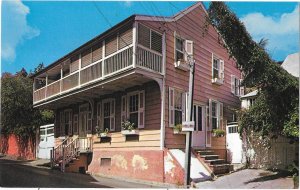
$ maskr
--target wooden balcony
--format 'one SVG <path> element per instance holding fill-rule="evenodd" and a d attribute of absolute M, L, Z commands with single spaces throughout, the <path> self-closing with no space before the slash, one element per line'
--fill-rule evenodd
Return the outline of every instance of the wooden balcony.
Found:
<path fill-rule="evenodd" d="M 73 71 L 67 75 L 62 77 L 59 79 L 50 83 L 46 82 L 46 84 L 44 87 L 34 90 L 33 95 L 33 104 L 35 105 L 41 102 L 47 101 L 53 97 L 60 96 L 66 93 L 80 89 L 92 83 L 100 82 L 108 78 L 111 78 L 127 70 L 138 68 L 146 71 L 147 72 L 152 72 L 158 74 L 163 75 L 163 56 L 162 54 L 140 45 L 135 46 L 132 44 L 129 46 L 127 46 L 112 54 L 105 57 L 86 66 L 82 67 L 79 66 L 77 70 Z M 81 57 L 78 62 L 81 63 Z"/>

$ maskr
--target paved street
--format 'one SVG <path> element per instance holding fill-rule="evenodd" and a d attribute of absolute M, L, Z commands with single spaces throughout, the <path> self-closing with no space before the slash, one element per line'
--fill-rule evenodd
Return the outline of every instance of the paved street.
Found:
<path fill-rule="evenodd" d="M 22 165 L 20 161 L 14 161 L 10 160 L 0 159 L 0 186 L 3 187 L 67 187 L 71 188 L 74 187 L 87 188 L 92 187 L 96 188 L 107 187 L 98 183 L 95 179 L 88 175 L 79 174 L 71 173 L 63 173 L 59 171 L 41 168 L 38 168 L 25 165 Z"/>
<path fill-rule="evenodd" d="M 231 189 L 235 188 L 244 189 L 293 189 L 294 185 L 293 184 L 293 179 L 287 176 L 287 174 L 267 171 L 265 170 L 246 169 L 234 173 L 217 178 L 217 180 L 213 181 L 201 182 L 197 184 L 197 188 L 204 189 Z"/>

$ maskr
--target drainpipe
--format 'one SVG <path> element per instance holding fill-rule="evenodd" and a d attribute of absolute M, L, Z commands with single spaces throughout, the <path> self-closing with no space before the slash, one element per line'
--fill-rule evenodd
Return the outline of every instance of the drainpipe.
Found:
<path fill-rule="evenodd" d="M 161 131 L 160 138 L 160 149 L 163 150 L 164 150 L 164 146 L 165 130 L 165 125 L 164 121 L 165 113 L 165 80 L 164 77 L 160 83 L 161 99 L 161 128 L 160 133 Z"/>

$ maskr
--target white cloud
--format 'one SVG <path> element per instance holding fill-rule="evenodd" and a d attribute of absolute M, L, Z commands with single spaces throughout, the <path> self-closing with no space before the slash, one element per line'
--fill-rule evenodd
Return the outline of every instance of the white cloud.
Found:
<path fill-rule="evenodd" d="M 284 13 L 277 19 L 274 17 L 266 16 L 261 13 L 251 13 L 241 18 L 242 21 L 245 25 L 248 31 L 254 39 L 254 40 L 258 41 L 262 38 L 269 39 L 268 43 L 267 48 L 272 57 L 274 57 L 274 54 L 282 54 L 282 56 L 286 55 L 290 53 L 295 53 L 292 51 L 299 51 L 299 44 L 298 46 L 299 38 L 299 5 L 297 5 L 293 11 L 289 13 Z"/>
<path fill-rule="evenodd" d="M 39 30 L 28 25 L 26 17 L 30 12 L 29 8 L 23 4 L 20 0 L 15 1 L 3 1 L 2 4 L 2 52 L 1 56 L 5 61 L 13 62 L 16 56 L 16 47 L 25 40 L 34 38 L 40 34 Z"/>

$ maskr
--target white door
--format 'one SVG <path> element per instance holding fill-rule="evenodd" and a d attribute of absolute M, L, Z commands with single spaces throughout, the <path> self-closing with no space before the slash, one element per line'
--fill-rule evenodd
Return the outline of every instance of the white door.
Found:
<path fill-rule="evenodd" d="M 192 147 L 205 148 L 205 143 L 206 141 L 205 136 L 206 132 L 205 123 L 205 106 L 195 105 L 194 104 L 193 113 L 193 119 L 195 122 L 195 127 L 193 132 L 192 133 Z"/>
<path fill-rule="evenodd" d="M 242 163 L 242 141 L 238 132 L 238 126 L 236 122 L 232 123 L 229 123 L 226 127 L 226 133 L 227 133 L 226 137 L 227 153 L 227 157 L 230 162 L 231 159 L 231 163 Z"/>
<path fill-rule="evenodd" d="M 51 125 L 45 125 L 40 127 L 40 139 L 38 151 L 38 158 L 46 159 L 50 159 L 50 151 L 54 146 L 54 124 L 49 124 Z"/>

